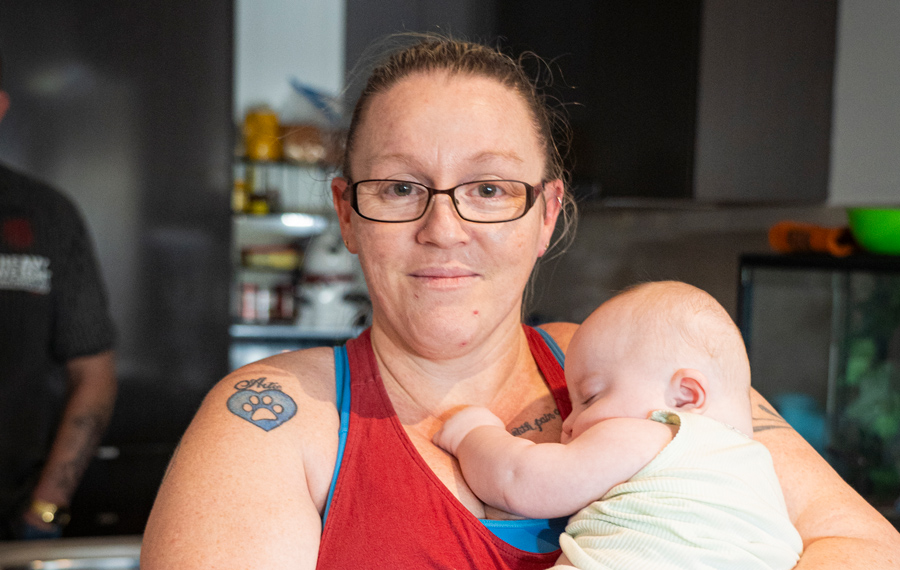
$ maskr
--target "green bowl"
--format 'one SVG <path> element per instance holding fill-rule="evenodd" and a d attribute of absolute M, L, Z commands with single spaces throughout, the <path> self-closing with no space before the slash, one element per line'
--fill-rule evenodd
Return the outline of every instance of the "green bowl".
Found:
<path fill-rule="evenodd" d="M 873 253 L 895 255 L 900 255 L 900 209 L 882 208 L 850 208 L 847 212 L 851 232 L 858 243 L 866 250 Z"/>

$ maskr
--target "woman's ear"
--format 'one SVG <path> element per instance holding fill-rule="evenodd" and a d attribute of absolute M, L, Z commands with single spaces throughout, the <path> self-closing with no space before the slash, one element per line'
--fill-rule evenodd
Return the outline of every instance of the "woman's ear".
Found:
<path fill-rule="evenodd" d="M 340 226 L 342 237 L 346 247 L 351 253 L 356 254 L 357 250 L 353 237 L 350 221 L 352 214 L 352 208 L 349 198 L 344 196 L 348 189 L 348 180 L 342 177 L 336 177 L 332 179 L 331 186 L 333 202 Z"/>
<path fill-rule="evenodd" d="M 677 371 L 673 374 L 666 392 L 666 404 L 676 410 L 692 411 L 700 414 L 706 410 L 708 403 L 707 397 L 708 385 L 708 380 L 703 373 L 697 370 L 684 368 Z"/>
<path fill-rule="evenodd" d="M 562 205 L 565 192 L 565 187 L 562 180 L 556 179 L 544 183 L 542 192 L 544 200 L 544 215 L 541 239 L 542 247 L 539 254 L 540 257 L 545 253 L 555 230 L 557 220 L 562 210 Z"/>

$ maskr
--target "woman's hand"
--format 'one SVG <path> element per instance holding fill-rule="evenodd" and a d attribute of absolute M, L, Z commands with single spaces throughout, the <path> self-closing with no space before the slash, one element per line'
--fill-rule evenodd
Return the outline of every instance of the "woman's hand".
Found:
<path fill-rule="evenodd" d="M 479 426 L 495 426 L 505 430 L 506 426 L 495 414 L 486 408 L 478 406 L 469 406 L 463 408 L 448 419 L 433 437 L 433 442 L 446 451 L 455 455 L 460 444 L 468 433 Z"/>

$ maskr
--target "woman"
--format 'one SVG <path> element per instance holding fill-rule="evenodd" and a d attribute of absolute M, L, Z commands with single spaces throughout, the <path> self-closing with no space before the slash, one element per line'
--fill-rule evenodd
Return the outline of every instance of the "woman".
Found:
<path fill-rule="evenodd" d="M 538 441 L 557 441 L 568 408 L 561 369 L 550 347 L 565 347 L 576 325 L 545 325 L 552 341 L 521 325 L 523 292 L 536 261 L 545 253 L 567 196 L 545 106 L 517 63 L 486 47 L 430 37 L 395 53 L 373 73 L 353 115 L 342 176 L 332 182 L 334 201 L 347 249 L 359 255 L 373 304 L 372 328 L 341 351 L 320 347 L 270 358 L 232 373 L 211 391 L 183 439 L 164 481 L 145 533 L 142 568 L 230 567 L 355 568 L 459 567 L 548 568 L 559 552 L 527 552 L 503 541 L 497 533 L 532 551 L 548 550 L 544 537 L 559 531 L 553 521 L 490 523 L 512 517 L 485 507 L 466 485 L 453 458 L 431 443 L 442 421 L 463 405 L 483 405 L 499 415 L 513 433 Z M 900 549 L 900 540 L 892 527 L 844 484 L 756 394 L 758 437 L 772 452 L 793 520 L 806 544 L 800 566 L 884 568 Z M 346 435 L 342 434 L 338 400 L 351 407 Z"/>

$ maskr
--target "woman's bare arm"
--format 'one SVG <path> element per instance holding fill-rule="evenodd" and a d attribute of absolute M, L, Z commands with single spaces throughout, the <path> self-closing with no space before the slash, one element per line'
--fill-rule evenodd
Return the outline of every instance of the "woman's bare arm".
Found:
<path fill-rule="evenodd" d="M 144 536 L 141 561 L 142 569 L 201 568 L 315 568 L 321 531 L 320 513 L 335 459 L 338 421 L 333 399 L 334 371 L 324 353 L 307 351 L 294 359 L 303 363 L 310 378 L 299 378 L 279 366 L 254 364 L 232 373 L 211 390 L 179 445 L 160 488 Z M 330 396 L 327 383 L 312 378 L 316 370 L 330 382 Z M 335 438 L 333 454 L 331 446 L 321 444 Z"/>
<path fill-rule="evenodd" d="M 843 480 L 783 419 L 765 399 L 753 390 L 752 399 L 755 439 L 766 445 L 772 455 L 792 520 L 804 540 L 804 551 L 796 568 L 837 569 L 843 570 L 857 568 L 866 570 L 900 568 L 900 533 Z"/>

